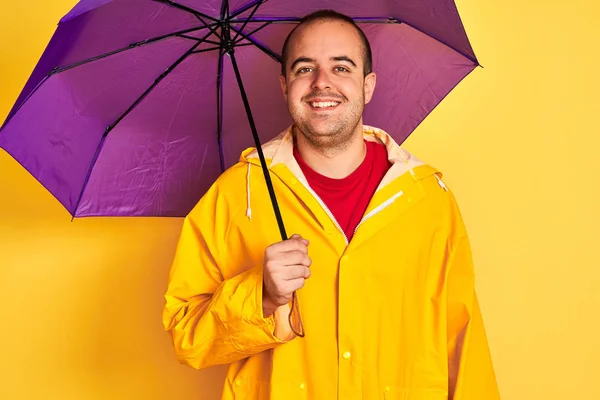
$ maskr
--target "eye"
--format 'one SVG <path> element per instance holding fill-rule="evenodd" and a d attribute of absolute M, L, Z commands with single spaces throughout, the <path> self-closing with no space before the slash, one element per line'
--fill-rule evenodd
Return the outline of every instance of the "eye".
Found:
<path fill-rule="evenodd" d="M 313 70 L 313 68 L 311 67 L 303 67 L 297 70 L 297 74 L 307 73 L 308 72 L 312 72 Z"/>
<path fill-rule="evenodd" d="M 342 66 L 338 66 L 337 68 L 336 66 L 334 70 L 337 72 L 350 72 L 347 68 Z"/>

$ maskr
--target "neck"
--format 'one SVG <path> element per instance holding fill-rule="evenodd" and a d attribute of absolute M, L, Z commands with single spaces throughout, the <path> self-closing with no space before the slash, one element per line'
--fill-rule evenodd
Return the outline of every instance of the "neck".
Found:
<path fill-rule="evenodd" d="M 329 149 L 327 148 L 316 147 L 294 126 L 293 130 L 295 142 L 300 155 L 309 167 L 320 174 L 333 179 L 341 179 L 346 177 L 356 170 L 360 165 L 364 159 L 366 154 L 366 148 L 363 136 L 363 124 L 359 123 L 354 133 L 349 139 L 346 145 L 342 148 L 338 147 Z"/>

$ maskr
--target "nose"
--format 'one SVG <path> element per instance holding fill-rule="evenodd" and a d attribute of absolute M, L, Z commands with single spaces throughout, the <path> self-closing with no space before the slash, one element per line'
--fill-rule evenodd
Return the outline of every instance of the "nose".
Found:
<path fill-rule="evenodd" d="M 327 71 L 326 71 L 322 69 L 318 69 L 313 76 L 313 80 L 312 85 L 313 89 L 323 90 L 326 89 L 331 89 L 331 84 Z"/>

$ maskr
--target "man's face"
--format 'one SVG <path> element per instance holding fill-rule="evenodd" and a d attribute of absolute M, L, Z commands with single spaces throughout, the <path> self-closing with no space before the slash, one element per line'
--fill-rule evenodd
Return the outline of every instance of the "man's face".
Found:
<path fill-rule="evenodd" d="M 358 33 L 352 25 L 342 21 L 328 20 L 314 22 L 300 27 L 294 34 L 289 44 L 286 73 L 281 79 L 281 85 L 292 119 L 303 135 L 317 148 L 343 148 L 354 133 L 359 122 L 361 122 L 364 105 L 370 101 L 375 85 L 375 74 L 371 73 L 365 77 L 363 67 L 363 47 Z"/>

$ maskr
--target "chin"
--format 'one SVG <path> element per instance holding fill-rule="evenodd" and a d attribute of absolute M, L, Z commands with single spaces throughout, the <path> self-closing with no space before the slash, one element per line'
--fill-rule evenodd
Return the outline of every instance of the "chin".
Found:
<path fill-rule="evenodd" d="M 333 129 L 332 128 L 320 127 L 309 126 L 306 132 L 305 133 L 309 135 L 309 136 L 327 138 L 328 137 L 334 137 L 340 135 L 340 134 L 339 130 Z"/>

